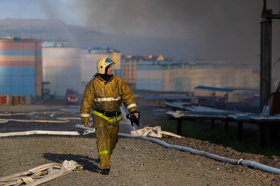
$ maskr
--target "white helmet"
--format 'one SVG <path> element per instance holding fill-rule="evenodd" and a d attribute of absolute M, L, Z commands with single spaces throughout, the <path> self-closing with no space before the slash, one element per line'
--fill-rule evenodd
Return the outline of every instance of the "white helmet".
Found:
<path fill-rule="evenodd" d="M 105 57 L 101 57 L 103 58 L 98 59 L 97 64 L 97 73 L 99 74 L 103 74 L 107 73 L 105 71 L 106 67 L 110 65 L 115 64 L 115 62 L 114 62 L 109 58 Z"/>

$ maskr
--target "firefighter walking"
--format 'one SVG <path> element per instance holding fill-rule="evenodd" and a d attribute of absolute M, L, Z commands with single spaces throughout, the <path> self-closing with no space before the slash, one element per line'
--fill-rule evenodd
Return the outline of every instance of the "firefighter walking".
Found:
<path fill-rule="evenodd" d="M 85 127 L 88 127 L 89 125 L 91 111 L 92 111 L 92 115 L 94 127 L 96 132 L 97 142 L 97 146 L 99 157 L 100 162 L 101 174 L 108 175 L 111 167 L 110 162 L 110 158 L 118 140 L 119 121 L 122 119 L 120 108 L 123 103 L 129 112 L 132 120 L 136 121 L 135 123 L 139 124 L 139 119 L 140 115 L 138 111 L 135 99 L 133 93 L 127 84 L 119 77 L 113 74 L 113 67 L 112 67 L 115 63 L 110 59 L 106 57 L 101 57 L 97 62 L 97 73 L 91 81 L 87 85 L 83 97 L 80 110 L 81 116 L 81 120 Z"/>

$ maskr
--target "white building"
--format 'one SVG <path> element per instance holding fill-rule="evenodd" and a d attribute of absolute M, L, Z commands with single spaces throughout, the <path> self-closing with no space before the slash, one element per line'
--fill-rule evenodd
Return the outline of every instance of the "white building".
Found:
<path fill-rule="evenodd" d="M 49 94 L 54 96 L 54 99 L 64 99 L 66 92 L 67 88 L 71 88 L 77 91 L 81 94 L 81 52 L 80 48 L 68 47 L 62 46 L 56 47 L 58 46 L 52 46 L 48 47 L 43 47 L 42 51 L 43 65 L 43 86 L 45 92 L 49 92 Z"/>

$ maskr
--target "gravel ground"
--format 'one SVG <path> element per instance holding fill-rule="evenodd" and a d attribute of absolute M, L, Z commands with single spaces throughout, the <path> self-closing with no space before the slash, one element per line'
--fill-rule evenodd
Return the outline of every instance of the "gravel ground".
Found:
<path fill-rule="evenodd" d="M 106 176 L 99 174 L 99 164 L 97 158 L 96 139 L 94 133 L 84 136 L 69 137 L 63 136 L 27 136 L 9 137 L 1 138 L 1 146 L 0 157 L 0 177 L 22 172 L 47 163 L 56 162 L 61 163 L 65 160 L 73 160 L 83 166 L 83 168 L 73 173 L 53 180 L 42 185 L 280 185 L 279 175 L 266 172 L 246 166 L 225 163 L 201 156 L 169 148 L 166 148 L 158 144 L 140 139 L 133 139 L 120 137 L 111 159 L 112 168 L 110 174 Z M 162 140 L 171 144 L 190 147 L 233 159 L 242 159 L 254 161 L 278 168 L 280 168 L 279 157 L 272 157 L 268 158 L 261 155 L 238 152 L 233 149 L 214 144 L 208 142 L 190 138 L 183 139 L 169 138 L 165 137 Z M 74 109 L 78 107 L 74 106 L 38 105 L 26 106 L 22 105 L 17 106 L 0 106 L 0 113 L 9 112 L 14 113 L 23 112 L 28 113 L 36 111 L 40 111 L 39 113 L 28 115 L 0 116 L 0 119 L 7 118 L 30 120 L 39 119 L 54 119 L 60 117 L 66 117 L 79 118 L 78 114 L 67 112 L 53 112 L 61 108 L 68 109 Z M 75 127 L 80 121 L 72 118 L 69 123 L 52 123 L 22 122 L 10 121 L 7 123 L 0 124 L 0 133 L 4 132 L 34 130 L 55 130 L 74 131 Z M 127 123 L 120 124 L 120 132 L 128 133 L 131 129 Z"/>

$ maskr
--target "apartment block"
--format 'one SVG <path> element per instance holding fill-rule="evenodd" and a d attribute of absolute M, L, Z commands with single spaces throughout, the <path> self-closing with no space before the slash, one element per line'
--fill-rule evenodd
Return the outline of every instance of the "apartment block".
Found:
<path fill-rule="evenodd" d="M 0 40 L 0 94 L 5 95 L 18 95 L 20 96 L 29 95 L 36 99 L 40 99 L 41 95 L 42 69 L 42 50 L 41 52 L 42 44 L 40 41 L 32 39 L 24 39 L 16 37 L 11 38 L 5 38 Z"/>

